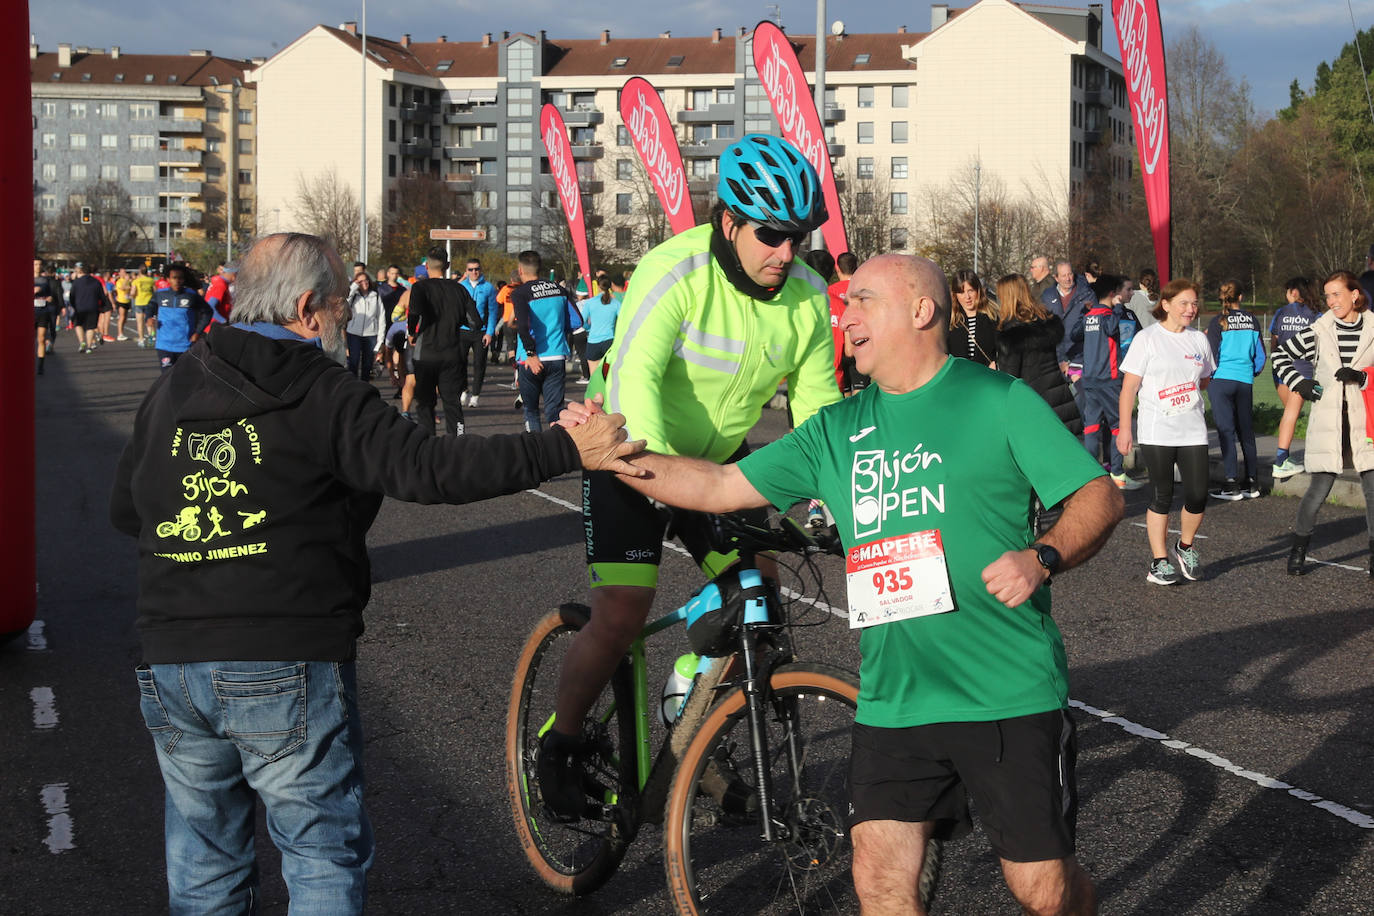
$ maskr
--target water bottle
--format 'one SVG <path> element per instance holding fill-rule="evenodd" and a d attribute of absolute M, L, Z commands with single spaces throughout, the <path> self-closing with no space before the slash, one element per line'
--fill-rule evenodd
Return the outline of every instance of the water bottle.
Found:
<path fill-rule="evenodd" d="M 660 723 L 670 727 L 676 720 L 681 710 L 682 705 L 695 677 L 700 659 L 697 655 L 690 653 L 681 656 L 676 660 L 672 672 L 667 679 L 662 690 L 659 717 Z"/>

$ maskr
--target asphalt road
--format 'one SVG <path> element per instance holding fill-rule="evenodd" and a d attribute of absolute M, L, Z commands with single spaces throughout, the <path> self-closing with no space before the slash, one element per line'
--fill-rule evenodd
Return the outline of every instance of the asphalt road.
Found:
<path fill-rule="evenodd" d="M 1370 735 L 1374 730 L 1374 590 L 1365 572 L 1367 548 L 1362 512 L 1325 508 L 1313 542 L 1313 556 L 1329 563 L 1302 579 L 1286 577 L 1281 557 L 1297 501 L 1278 497 L 1210 506 L 1203 530 L 1204 581 L 1166 589 L 1146 584 L 1145 490 L 1128 496 L 1128 517 L 1092 564 L 1055 579 L 1055 614 L 1066 636 L 1080 730 L 1079 855 L 1098 883 L 1104 914 L 1353 914 L 1374 912 L 1374 785 Z M 387 501 L 370 536 L 375 586 L 359 657 L 371 811 L 379 843 L 369 897 L 373 913 L 648 914 L 668 912 L 657 828 L 645 828 L 618 875 L 592 898 L 569 902 L 538 887 L 517 846 L 503 797 L 501 744 L 512 663 L 531 623 L 562 601 L 584 597 L 577 480 L 568 476 L 529 493 L 467 507 L 422 507 Z M 160 784 L 153 747 L 141 724 L 132 670 L 139 660 L 134 618 L 134 545 L 108 527 L 107 497 L 113 470 L 142 394 L 157 372 L 153 355 L 125 342 L 82 357 L 64 334 L 37 391 L 39 625 L 0 650 L 0 914 L 132 914 L 165 911 Z M 981 833 L 952 846 L 937 913 L 1016 913 Z M 503 367 L 495 367 L 466 428 L 476 434 L 517 430 Z M 805 637 L 806 655 L 856 668 L 855 640 L 838 619 Z M 267 835 L 260 829 L 265 912 L 285 913 L 287 901 Z M 685 599 L 698 581 L 687 560 L 669 553 L 664 592 Z M 752 438 L 758 444 L 782 433 L 783 414 L 769 411 Z M 840 568 L 832 563 L 826 574 L 833 603 L 843 604 Z"/>

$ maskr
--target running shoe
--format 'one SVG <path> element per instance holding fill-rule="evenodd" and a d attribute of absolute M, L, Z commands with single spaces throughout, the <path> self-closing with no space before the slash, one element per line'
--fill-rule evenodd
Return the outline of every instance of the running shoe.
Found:
<path fill-rule="evenodd" d="M 1180 541 L 1176 540 L 1172 553 L 1173 557 L 1177 564 L 1178 571 L 1186 578 L 1191 581 L 1197 581 L 1200 577 L 1200 557 L 1195 547 L 1183 548 Z"/>
<path fill-rule="evenodd" d="M 1166 586 L 1176 584 L 1180 581 L 1178 572 L 1172 563 L 1167 559 L 1155 559 L 1151 563 L 1147 577 L 1147 581 L 1154 584 Z"/>
<path fill-rule="evenodd" d="M 523 397 L 517 396 L 514 400 L 514 410 L 521 410 L 523 407 Z"/>
<path fill-rule="evenodd" d="M 473 395 L 468 398 L 467 406 L 472 407 L 477 407 L 479 402 L 479 396 Z"/>
<path fill-rule="evenodd" d="M 1253 499 L 1258 498 L 1262 495 L 1258 485 L 1255 481 L 1247 481 L 1240 486 L 1240 491 L 1244 499 Z"/>
<path fill-rule="evenodd" d="M 1244 498 L 1240 488 L 1235 480 L 1227 480 L 1222 488 L 1209 490 L 1209 496 L 1217 499 L 1227 501 L 1237 501 Z"/>
<path fill-rule="evenodd" d="M 103 342 L 115 342 L 115 338 L 112 336 L 107 334 L 105 335 L 101 335 L 100 340 Z"/>
<path fill-rule="evenodd" d="M 578 380 L 576 384 L 580 386 L 585 386 L 589 385 L 590 381 L 590 377 L 583 377 Z"/>
<path fill-rule="evenodd" d="M 825 511 L 821 502 L 817 500 L 812 500 L 809 506 L 807 516 L 807 526 L 814 530 L 824 529 L 827 525 Z"/>
<path fill-rule="evenodd" d="M 121 342 L 129 340 L 129 339 L 126 335 L 120 334 L 114 339 L 117 341 L 121 341 Z"/>
<path fill-rule="evenodd" d="M 1116 487 L 1122 490 L 1129 491 L 1133 491 L 1141 488 L 1146 485 L 1141 481 L 1131 478 L 1123 472 L 1120 474 L 1110 474 L 1111 478 Z"/>
<path fill-rule="evenodd" d="M 1280 480 L 1289 478 L 1298 474 L 1303 473 L 1305 469 L 1303 464 L 1295 461 L 1290 457 L 1280 463 L 1276 463 L 1273 467 L 1272 474 L 1275 480 Z"/>

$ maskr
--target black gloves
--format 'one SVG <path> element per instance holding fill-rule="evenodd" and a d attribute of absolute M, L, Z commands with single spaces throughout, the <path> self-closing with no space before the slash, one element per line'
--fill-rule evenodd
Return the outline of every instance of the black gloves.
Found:
<path fill-rule="evenodd" d="M 1314 402 L 1320 399 L 1321 395 L 1320 387 L 1316 385 L 1313 380 L 1304 378 L 1295 384 L 1292 390 L 1308 401 Z"/>
<path fill-rule="evenodd" d="M 1363 385 L 1365 381 L 1366 375 L 1363 371 L 1348 367 L 1341 367 L 1335 371 L 1334 375 L 1337 380 L 1347 384 Z"/>

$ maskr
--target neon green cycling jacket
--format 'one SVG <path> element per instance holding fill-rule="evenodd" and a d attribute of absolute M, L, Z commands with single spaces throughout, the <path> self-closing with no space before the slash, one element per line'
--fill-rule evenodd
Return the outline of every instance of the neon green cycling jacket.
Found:
<path fill-rule="evenodd" d="M 609 371 L 604 383 L 598 372 L 588 394 L 604 393 L 606 410 L 625 414 L 631 439 L 645 439 L 651 451 L 723 461 L 738 448 L 785 377 L 787 381 L 794 424 L 799 426 L 822 407 L 841 399 L 834 377 L 833 343 L 826 288 L 821 278 L 800 260 L 793 261 L 782 289 L 772 301 L 755 300 L 737 290 L 710 254 L 711 225 L 700 225 L 655 247 L 638 263 L 617 321 L 615 341 L 607 355 Z"/>

